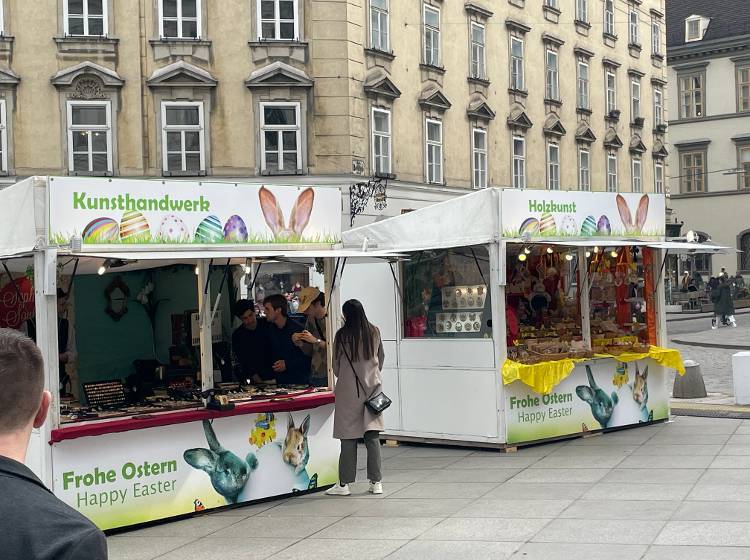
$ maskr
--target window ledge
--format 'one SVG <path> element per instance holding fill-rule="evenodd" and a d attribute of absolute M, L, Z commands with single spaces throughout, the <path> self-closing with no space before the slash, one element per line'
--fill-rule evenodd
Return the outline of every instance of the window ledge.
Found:
<path fill-rule="evenodd" d="M 115 175 L 112 172 L 108 171 L 90 171 L 82 172 L 69 171 L 67 176 L 84 177 L 111 177 Z"/>
<path fill-rule="evenodd" d="M 545 19 L 553 23 L 559 23 L 560 16 L 562 12 L 558 9 L 547 5 L 543 5 L 543 10 Z"/>
<path fill-rule="evenodd" d="M 437 73 L 441 75 L 444 75 L 446 71 L 444 67 L 434 65 L 425 63 L 420 63 L 420 69 L 424 71 L 433 72 Z"/>
<path fill-rule="evenodd" d="M 526 98 L 528 96 L 528 92 L 527 90 L 523 90 L 512 88 L 508 88 L 508 93 L 512 95 Z"/>
<path fill-rule="evenodd" d="M 261 64 L 270 59 L 275 59 L 284 58 L 304 64 L 307 63 L 309 43 L 301 41 L 279 40 L 257 40 L 248 42 L 251 52 L 252 61 L 257 64 Z"/>
<path fill-rule="evenodd" d="M 12 54 L 15 37 L 7 35 L 0 35 L 0 60 L 1 60 L 10 64 L 10 59 Z"/>
<path fill-rule="evenodd" d="M 261 170 L 261 176 L 289 176 L 306 175 L 305 171 L 301 169 L 298 169 L 294 171 L 276 170 Z"/>
<path fill-rule="evenodd" d="M 469 76 L 466 80 L 470 83 L 479 85 L 484 86 L 489 86 L 491 82 L 487 79 Z"/>
<path fill-rule="evenodd" d="M 580 20 L 574 20 L 575 27 L 577 32 L 581 35 L 588 36 L 591 28 L 592 27 L 590 23 Z"/>
<path fill-rule="evenodd" d="M 545 101 L 544 99 L 545 104 L 551 105 L 557 107 L 562 107 L 563 103 L 562 100 L 545 98 Z"/>
<path fill-rule="evenodd" d="M 631 127 L 639 129 L 642 129 L 646 120 L 642 117 L 637 117 L 639 118 L 634 119 L 630 124 Z"/>
<path fill-rule="evenodd" d="M 615 47 L 618 38 L 617 36 L 610 33 L 605 32 L 604 34 L 603 32 L 603 40 L 606 46 Z"/>
<path fill-rule="evenodd" d="M 373 173 L 373 177 L 382 179 L 391 180 L 395 180 L 397 177 L 397 175 L 393 173 L 389 173 L 375 172 L 377 173 Z"/>
<path fill-rule="evenodd" d="M 662 124 L 657 126 L 653 129 L 653 134 L 665 134 L 667 130 L 667 126 L 666 124 Z"/>
<path fill-rule="evenodd" d="M 524 8 L 525 6 L 525 0 L 508 0 L 509 4 L 519 8 Z"/>
<path fill-rule="evenodd" d="M 190 170 L 192 171 L 162 171 L 162 176 L 169 177 L 202 177 L 207 175 L 207 172 L 204 170 L 196 171 Z"/>
<path fill-rule="evenodd" d="M 577 114 L 582 115 L 590 116 L 594 113 L 593 112 L 590 108 L 577 107 L 576 110 Z"/>
<path fill-rule="evenodd" d="M 396 57 L 392 51 L 383 51 L 378 49 L 370 48 L 365 48 L 364 50 L 366 55 L 382 59 L 389 61 L 393 61 Z"/>
<path fill-rule="evenodd" d="M 74 54 L 96 54 L 116 56 L 119 42 L 119 39 L 105 36 L 63 36 L 54 38 L 59 53 Z"/>
<path fill-rule="evenodd" d="M 606 115 L 605 116 L 605 121 L 617 123 L 619 120 L 621 112 L 621 111 L 616 109 L 611 111 Z"/>
<path fill-rule="evenodd" d="M 158 39 L 152 39 L 148 41 L 152 47 L 154 54 L 154 59 L 158 61 L 167 58 L 189 56 L 205 62 L 209 62 L 211 58 L 211 48 L 212 44 L 211 40 L 199 39 L 163 38 Z"/>

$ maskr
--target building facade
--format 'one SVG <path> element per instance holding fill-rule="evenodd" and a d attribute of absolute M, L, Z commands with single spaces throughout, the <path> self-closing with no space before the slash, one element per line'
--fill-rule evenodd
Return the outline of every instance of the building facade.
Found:
<path fill-rule="evenodd" d="M 321 0 L 51 0 L 44 2 L 1 0 L 0 73 L 0 170 L 8 182 L 34 174 L 193 178 L 339 186 L 346 196 L 352 183 L 387 183 L 388 209 L 365 207 L 363 220 L 393 214 L 484 186 L 650 192 L 664 189 L 665 126 L 664 0 L 520 0 L 449 2 L 445 0 L 351 0 L 336 2 Z"/>
<path fill-rule="evenodd" d="M 731 275 L 738 271 L 750 274 L 750 221 L 746 212 L 750 205 L 750 16 L 745 2 L 730 0 L 714 3 L 699 2 L 695 0 L 670 0 L 667 7 L 668 39 L 669 106 L 670 110 L 669 133 L 671 146 L 668 160 L 671 206 L 680 221 L 684 222 L 683 232 L 690 230 L 703 232 L 717 244 L 734 248 L 743 252 L 700 257 L 685 264 L 685 268 L 693 267 L 705 275 L 717 275 L 723 267 Z"/>

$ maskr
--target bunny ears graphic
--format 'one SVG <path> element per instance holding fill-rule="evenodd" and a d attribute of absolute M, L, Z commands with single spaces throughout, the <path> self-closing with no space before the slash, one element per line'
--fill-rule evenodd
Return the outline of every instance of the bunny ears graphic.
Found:
<path fill-rule="evenodd" d="M 637 209 L 634 221 L 629 207 L 625 199 L 622 195 L 618 194 L 616 198 L 617 207 L 622 221 L 627 231 L 635 233 L 640 233 L 646 221 L 648 213 L 649 201 L 648 195 L 643 195 L 640 200 Z"/>
<path fill-rule="evenodd" d="M 307 188 L 298 196 L 292 209 L 287 224 L 274 194 L 265 187 L 261 187 L 259 194 L 261 208 L 266 222 L 277 240 L 285 240 L 295 237 L 300 237 L 310 219 L 314 202 L 314 188 Z"/>

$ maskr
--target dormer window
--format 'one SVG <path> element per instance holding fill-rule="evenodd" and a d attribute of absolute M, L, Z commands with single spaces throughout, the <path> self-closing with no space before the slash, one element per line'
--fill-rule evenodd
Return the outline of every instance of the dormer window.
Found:
<path fill-rule="evenodd" d="M 702 39 L 711 19 L 695 15 L 685 19 L 685 41 L 688 42 L 697 41 Z"/>

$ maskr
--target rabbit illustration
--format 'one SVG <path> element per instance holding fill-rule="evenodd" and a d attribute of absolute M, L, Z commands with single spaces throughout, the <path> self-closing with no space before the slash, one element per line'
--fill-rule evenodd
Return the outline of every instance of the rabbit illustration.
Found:
<path fill-rule="evenodd" d="M 616 392 L 612 392 L 611 396 L 606 394 L 603 390 L 599 388 L 594 379 L 590 366 L 585 366 L 588 378 L 589 386 L 583 385 L 576 387 L 576 392 L 579 397 L 590 405 L 593 416 L 602 428 L 606 428 L 610 423 L 615 406 L 620 398 Z"/>
<path fill-rule="evenodd" d="M 258 461 L 254 453 L 249 453 L 244 460 L 221 446 L 217 439 L 211 424 L 208 420 L 203 420 L 203 427 L 209 449 L 202 448 L 188 449 L 183 454 L 184 460 L 195 469 L 202 470 L 207 473 L 215 490 L 226 499 L 227 503 L 232 504 L 236 503 L 248 480 L 251 472 L 257 468 Z"/>
<path fill-rule="evenodd" d="M 640 408 L 640 418 L 639 422 L 647 422 L 653 419 L 653 412 L 648 410 L 648 386 L 647 382 L 648 372 L 648 365 L 641 376 L 638 366 L 636 362 L 636 374 L 633 386 L 633 398 Z"/>
<path fill-rule="evenodd" d="M 306 416 L 299 428 L 295 427 L 293 416 L 289 413 L 288 418 L 287 434 L 284 441 L 282 458 L 284 462 L 294 467 L 296 475 L 298 475 L 305 470 L 309 459 L 309 451 L 307 439 L 310 423 L 310 415 Z"/>
<path fill-rule="evenodd" d="M 281 209 L 275 196 L 269 189 L 262 187 L 259 192 L 260 205 L 266 222 L 273 233 L 276 240 L 286 241 L 300 238 L 310 219 L 314 202 L 314 190 L 310 188 L 305 189 L 297 198 L 290 214 L 287 227 Z"/>
<path fill-rule="evenodd" d="M 643 195 L 640 200 L 637 209 L 634 221 L 629 207 L 625 199 L 622 195 L 618 194 L 616 200 L 618 210 L 626 231 L 630 233 L 640 233 L 646 221 L 648 213 L 649 201 L 648 195 Z"/>

